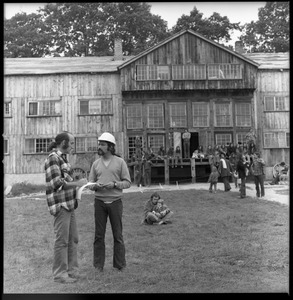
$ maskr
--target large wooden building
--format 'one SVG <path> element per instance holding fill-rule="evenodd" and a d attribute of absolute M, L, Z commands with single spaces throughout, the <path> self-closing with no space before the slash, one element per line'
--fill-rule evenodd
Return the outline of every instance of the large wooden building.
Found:
<path fill-rule="evenodd" d="M 232 51 L 189 30 L 184 30 L 134 57 L 104 57 L 4 59 L 4 170 L 6 183 L 21 181 L 44 182 L 44 174 L 43 167 L 48 144 L 61 130 L 68 130 L 76 136 L 76 150 L 70 159 L 73 166 L 88 171 L 92 162 L 96 157 L 96 136 L 105 131 L 112 131 L 118 141 L 117 148 L 118 153 L 127 160 L 135 150 L 135 138 L 139 136 L 145 149 L 150 146 L 155 152 L 162 146 L 166 148 L 180 146 L 182 149 L 182 133 L 187 129 L 191 134 L 190 153 L 200 145 L 205 148 L 209 145 L 243 142 L 246 135 L 252 127 L 257 130 L 261 149 L 267 139 L 271 127 L 263 127 L 264 111 L 259 108 L 262 95 L 258 85 L 263 84 L 262 89 L 268 88 L 259 72 L 260 62 L 252 57 Z M 193 177 L 192 164 L 189 160 L 186 168 L 175 172 L 188 172 Z M 283 130 L 285 119 L 280 126 L 276 125 L 275 131 Z M 287 160 L 287 148 L 280 144 L 286 150 L 280 150 Z M 283 95 L 288 95 L 288 90 L 282 84 L 279 89 L 285 88 Z M 275 162 L 265 156 L 270 165 Z M 271 116 L 276 122 L 277 115 Z M 160 176 L 158 172 L 154 175 Z"/>

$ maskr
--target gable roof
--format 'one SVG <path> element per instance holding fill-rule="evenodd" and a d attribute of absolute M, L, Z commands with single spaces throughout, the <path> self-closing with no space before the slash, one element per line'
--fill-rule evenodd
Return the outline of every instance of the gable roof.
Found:
<path fill-rule="evenodd" d="M 39 58 L 4 58 L 4 75 L 25 75 L 50 74 L 73 73 L 103 73 L 116 72 L 118 71 L 117 67 L 126 60 L 130 59 L 134 56 L 127 56 L 123 57 L 123 60 L 113 60 L 115 56 L 110 56 L 96 57 L 90 56 L 92 57 L 61 57 Z"/>
<path fill-rule="evenodd" d="M 255 61 L 259 64 L 260 64 L 259 69 L 289 69 L 289 52 L 284 52 L 286 53 L 249 53 L 243 54 L 247 57 Z"/>
<path fill-rule="evenodd" d="M 142 52 L 126 62 L 122 63 L 117 69 L 121 69 L 137 60 L 151 52 L 178 37 L 186 33 L 189 33 L 221 49 L 230 53 L 247 62 L 257 67 L 260 65 L 258 63 L 243 55 L 239 53 L 229 49 L 193 31 L 189 29 L 185 29 L 160 42 L 154 46 Z"/>

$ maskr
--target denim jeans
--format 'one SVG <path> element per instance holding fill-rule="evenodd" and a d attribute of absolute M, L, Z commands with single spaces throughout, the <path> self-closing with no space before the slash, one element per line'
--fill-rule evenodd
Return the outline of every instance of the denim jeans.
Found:
<path fill-rule="evenodd" d="M 103 268 L 105 261 L 105 234 L 108 215 L 110 220 L 114 242 L 113 253 L 113 267 L 120 269 L 126 266 L 125 253 L 125 249 L 123 237 L 122 232 L 122 217 L 123 207 L 122 200 L 120 199 L 108 204 L 96 198 L 95 199 L 95 227 L 94 250 L 94 261 L 93 263 L 95 268 Z"/>
<path fill-rule="evenodd" d="M 255 175 L 254 178 L 256 190 L 256 196 L 258 197 L 262 196 L 261 197 L 265 196 L 264 185 L 264 175 Z"/>
<path fill-rule="evenodd" d="M 62 207 L 61 209 L 54 218 L 54 225 L 55 241 L 54 246 L 53 269 L 52 267 L 54 280 L 61 277 L 68 277 L 68 274 L 76 272 L 78 268 L 77 253 L 78 235 L 75 214 L 74 209 L 73 211 L 69 211 Z"/>

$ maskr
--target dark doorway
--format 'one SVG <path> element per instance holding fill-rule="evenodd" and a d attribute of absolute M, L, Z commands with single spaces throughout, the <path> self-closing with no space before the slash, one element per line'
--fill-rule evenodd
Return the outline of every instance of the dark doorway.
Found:
<path fill-rule="evenodd" d="M 198 134 L 197 132 L 193 132 L 191 133 L 190 148 L 190 152 L 192 157 L 192 153 L 195 152 L 193 151 L 197 149 L 199 145 L 199 141 Z"/>

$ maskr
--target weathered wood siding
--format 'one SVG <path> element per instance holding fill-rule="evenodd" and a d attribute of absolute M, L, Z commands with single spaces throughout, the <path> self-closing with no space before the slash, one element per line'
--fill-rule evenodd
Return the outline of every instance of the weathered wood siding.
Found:
<path fill-rule="evenodd" d="M 73 133 L 74 136 L 86 136 L 93 137 L 103 131 L 109 131 L 113 132 L 117 139 L 117 152 L 122 153 L 123 140 L 122 127 L 122 106 L 120 82 L 120 76 L 117 72 L 110 74 L 70 74 L 48 75 L 14 76 L 5 76 L 4 81 L 4 97 L 6 101 L 11 100 L 12 117 L 4 118 L 4 136 L 9 139 L 9 154 L 4 156 L 4 172 L 7 174 L 38 173 L 43 172 L 44 165 L 44 161 L 47 155 L 43 154 L 24 155 L 25 149 L 25 138 L 53 138 L 61 131 L 66 130 Z M 79 108 L 78 106 L 80 97 L 90 99 L 97 96 L 111 98 L 113 106 L 113 115 L 108 115 L 78 116 Z M 55 100 L 60 98 L 62 110 L 61 116 L 39 117 L 28 117 L 28 102 L 35 100 Z M 83 154 L 75 154 L 69 159 L 74 166 Z"/>
<path fill-rule="evenodd" d="M 190 33 L 185 33 L 156 49 L 130 64 L 121 69 L 121 73 L 122 91 L 141 90 L 183 90 L 206 89 L 255 89 L 257 67 L 222 49 Z M 212 63 L 235 63 L 243 65 L 242 72 L 242 79 L 232 80 L 182 80 L 136 81 L 136 65 L 165 65 L 188 64 L 208 64 Z"/>
<path fill-rule="evenodd" d="M 256 113 L 257 125 L 256 123 L 258 142 L 263 152 L 262 154 L 266 162 L 268 167 L 272 167 L 273 165 L 282 161 L 289 163 L 290 159 L 290 148 L 264 148 L 264 133 L 271 132 L 290 132 L 290 124 L 289 111 L 269 112 L 265 112 L 264 107 L 264 96 L 289 96 L 290 87 L 289 82 L 289 69 L 284 70 L 276 69 L 267 70 L 259 69 L 257 77 L 257 89 L 255 93 Z"/>

